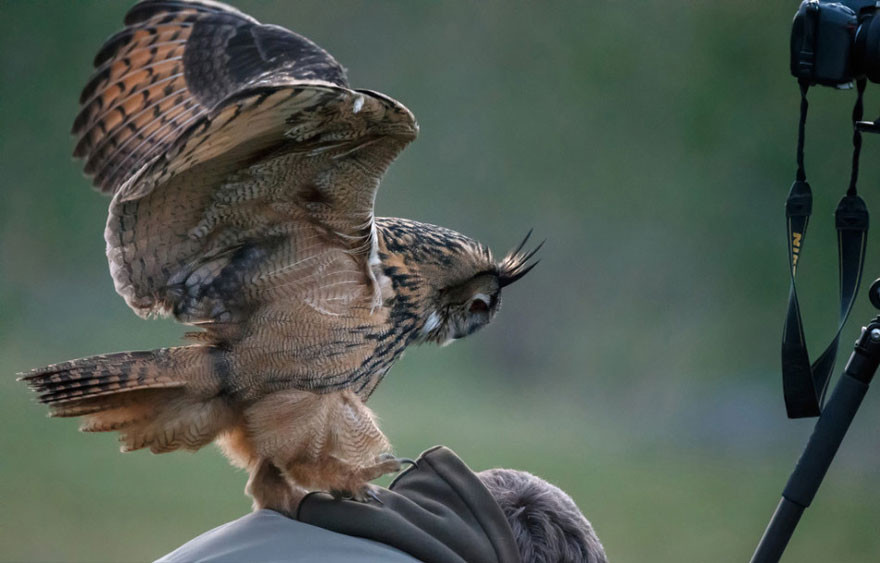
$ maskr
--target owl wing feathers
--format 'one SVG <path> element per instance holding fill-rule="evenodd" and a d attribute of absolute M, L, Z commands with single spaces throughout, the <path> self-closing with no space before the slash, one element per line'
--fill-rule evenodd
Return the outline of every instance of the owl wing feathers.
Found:
<path fill-rule="evenodd" d="M 105 235 L 111 270 L 117 290 L 138 314 L 171 314 L 185 323 L 224 326 L 234 325 L 293 297 L 298 314 L 336 315 L 355 299 L 369 302 L 376 294 L 368 259 L 375 247 L 373 204 L 379 180 L 393 159 L 418 133 L 413 115 L 399 103 L 377 93 L 348 89 L 342 67 L 316 44 L 279 27 L 261 25 L 248 16 L 217 3 L 155 0 L 137 4 L 126 17 L 127 28 L 109 39 L 95 61 L 97 69 L 82 95 L 82 109 L 73 127 L 79 138 L 75 154 L 82 157 L 99 190 L 114 194 Z"/>
<path fill-rule="evenodd" d="M 251 17 L 220 3 L 201 1 L 148 0 L 134 6 L 125 17 L 126 27 L 106 41 L 94 60 L 96 69 L 80 96 L 81 109 L 71 130 L 78 139 L 74 155 L 85 160 L 85 173 L 94 177 L 94 184 L 103 192 L 114 193 L 130 174 L 167 149 L 192 122 L 205 115 L 228 96 L 266 80 L 271 81 L 319 80 L 343 87 L 347 86 L 344 69 L 328 53 L 306 38 L 277 26 L 261 25 Z"/>
<path fill-rule="evenodd" d="M 117 290 L 140 315 L 171 313 L 184 322 L 241 321 L 255 306 L 275 298 L 311 297 L 304 292 L 315 291 L 339 272 L 356 270 L 358 284 L 348 283 L 350 291 L 360 294 L 370 284 L 367 263 L 373 242 L 372 221 L 373 202 L 380 177 L 393 159 L 416 134 L 411 114 L 398 104 L 345 89 L 323 85 L 301 84 L 287 87 L 260 87 L 224 104 L 197 123 L 175 145 L 136 174 L 115 194 L 105 235 L 111 267 Z"/>

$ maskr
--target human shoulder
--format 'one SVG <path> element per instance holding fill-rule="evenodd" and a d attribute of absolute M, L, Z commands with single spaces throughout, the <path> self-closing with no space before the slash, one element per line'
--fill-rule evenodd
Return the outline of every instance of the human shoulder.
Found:
<path fill-rule="evenodd" d="M 206 532 L 159 559 L 155 563 L 181 563 L 185 562 L 216 563 L 228 563 L 244 561 L 281 562 L 319 561 L 331 563 L 338 561 L 409 563 L 416 560 L 397 549 L 374 541 L 345 535 L 291 519 L 279 513 L 269 510 L 260 510 Z"/>

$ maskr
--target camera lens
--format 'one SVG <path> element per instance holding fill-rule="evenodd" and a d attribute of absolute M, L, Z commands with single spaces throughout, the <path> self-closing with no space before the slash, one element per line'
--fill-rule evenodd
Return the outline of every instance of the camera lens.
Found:
<path fill-rule="evenodd" d="M 855 38 L 854 61 L 854 65 L 857 70 L 857 74 L 863 74 L 871 81 L 876 83 L 880 82 L 880 18 L 876 17 L 871 17 L 865 21 L 860 25 Z"/>

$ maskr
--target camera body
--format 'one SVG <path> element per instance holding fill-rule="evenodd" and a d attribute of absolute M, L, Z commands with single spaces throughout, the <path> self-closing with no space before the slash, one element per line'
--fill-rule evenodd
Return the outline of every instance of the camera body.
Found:
<path fill-rule="evenodd" d="M 855 79 L 865 77 L 874 82 L 880 82 L 880 18 L 875 17 L 880 3 L 874 0 L 842 0 L 838 2 L 815 0 L 804 0 L 795 15 L 792 26 L 791 41 L 791 74 L 812 84 L 840 87 L 845 87 Z"/>

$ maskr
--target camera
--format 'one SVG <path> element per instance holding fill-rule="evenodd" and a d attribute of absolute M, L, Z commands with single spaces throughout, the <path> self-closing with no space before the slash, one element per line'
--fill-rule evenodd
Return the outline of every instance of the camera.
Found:
<path fill-rule="evenodd" d="M 880 2 L 872 0 L 843 0 L 838 3 L 818 0 L 803 0 L 793 20 L 791 38 L 791 74 L 809 83 L 838 87 L 847 87 L 854 79 L 865 78 L 873 82 L 880 82 L 880 19 L 876 15 Z"/>

